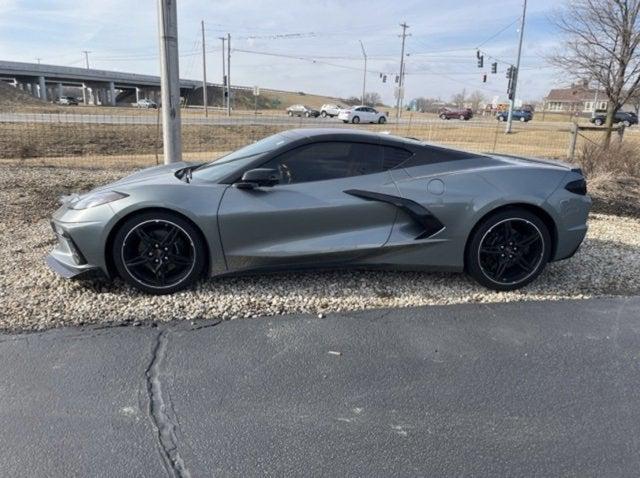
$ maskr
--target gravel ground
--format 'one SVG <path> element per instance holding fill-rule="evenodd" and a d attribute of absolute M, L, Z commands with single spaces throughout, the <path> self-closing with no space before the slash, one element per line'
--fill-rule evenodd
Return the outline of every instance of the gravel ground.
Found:
<path fill-rule="evenodd" d="M 77 324 L 131 322 L 149 320 L 216 318 L 226 319 L 298 312 L 322 313 L 369 308 L 476 302 L 497 302 L 531 300 L 577 299 L 605 295 L 640 295 L 640 218 L 598 214 L 592 214 L 588 238 L 574 258 L 550 265 L 539 279 L 524 290 L 507 293 L 496 293 L 482 288 L 462 274 L 347 271 L 288 273 L 203 280 L 192 290 L 165 297 L 145 296 L 129 288 L 122 283 L 68 281 L 59 278 L 45 266 L 43 259 L 54 243 L 48 220 L 60 195 L 79 190 L 85 190 L 125 175 L 126 171 L 96 171 L 76 169 L 27 167 L 21 169 L 0 167 L 0 203 L 6 206 L 2 218 L 0 261 L 0 330 L 38 329 Z"/>

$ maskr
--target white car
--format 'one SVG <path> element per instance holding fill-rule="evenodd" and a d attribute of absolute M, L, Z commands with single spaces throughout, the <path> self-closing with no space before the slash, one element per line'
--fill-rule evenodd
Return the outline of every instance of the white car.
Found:
<path fill-rule="evenodd" d="M 148 99 L 144 98 L 146 99 L 141 99 L 133 105 L 138 108 L 152 108 L 154 109 L 158 107 L 157 103 L 152 100 Z"/>
<path fill-rule="evenodd" d="M 350 122 L 356 124 L 361 123 L 376 123 L 383 124 L 387 122 L 386 114 L 378 111 L 372 107 L 364 106 L 356 106 L 348 109 L 344 109 L 339 112 L 338 117 L 341 120 L 345 123 L 349 123 Z"/>
<path fill-rule="evenodd" d="M 343 108 L 341 105 L 333 104 L 323 104 L 320 111 L 322 117 L 326 119 L 327 116 L 332 117 L 338 116 L 340 112 Z"/>

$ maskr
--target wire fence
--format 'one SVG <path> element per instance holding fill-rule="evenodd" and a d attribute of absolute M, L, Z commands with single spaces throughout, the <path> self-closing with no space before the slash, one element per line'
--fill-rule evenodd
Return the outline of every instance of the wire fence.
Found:
<path fill-rule="evenodd" d="M 469 121 L 455 120 L 441 120 L 434 115 L 405 112 L 398 122 L 391 113 L 386 124 L 346 124 L 337 118 L 290 117 L 283 111 L 234 111 L 230 117 L 223 111 L 211 108 L 206 118 L 202 109 L 185 107 L 182 111 L 182 128 L 183 160 L 212 160 L 228 152 L 272 134 L 294 128 L 313 128 L 326 127 L 363 129 L 409 137 L 475 152 L 500 153 L 551 158 L 566 159 L 585 145 L 601 143 L 603 136 L 603 129 L 580 130 L 578 135 L 570 123 L 514 122 L 512 134 L 504 134 L 504 124 L 491 117 L 478 117 Z M 159 111 L 119 107 L 71 107 L 67 108 L 27 109 L 0 113 L 0 163 L 103 168 L 123 167 L 140 167 L 163 163 L 162 138 Z M 640 146 L 640 136 L 632 128 L 624 136 L 623 142 Z"/>

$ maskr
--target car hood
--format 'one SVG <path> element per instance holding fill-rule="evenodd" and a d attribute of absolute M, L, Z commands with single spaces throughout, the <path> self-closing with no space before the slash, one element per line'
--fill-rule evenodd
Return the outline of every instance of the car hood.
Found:
<path fill-rule="evenodd" d="M 172 179 L 179 180 L 175 176 L 176 172 L 181 169 L 198 164 L 196 163 L 182 161 L 166 165 L 156 166 L 144 169 L 134 173 L 112 183 L 96 189 L 95 191 L 118 188 L 116 187 L 128 186 L 144 182 L 151 182 L 155 180 L 159 182 L 165 182 Z"/>

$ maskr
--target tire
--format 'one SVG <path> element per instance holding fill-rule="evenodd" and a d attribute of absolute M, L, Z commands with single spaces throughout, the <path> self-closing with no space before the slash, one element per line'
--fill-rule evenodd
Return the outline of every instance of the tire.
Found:
<path fill-rule="evenodd" d="M 601 126 L 605 123 L 604 122 L 602 119 L 598 118 L 594 120 L 594 124 L 597 126 Z"/>
<path fill-rule="evenodd" d="M 309 112 L 305 112 L 304 115 L 307 119 L 308 118 L 310 117 L 310 113 Z"/>
<path fill-rule="evenodd" d="M 627 128 L 631 126 L 631 124 L 628 120 L 624 120 L 626 121 L 623 121 L 623 125 Z"/>
<path fill-rule="evenodd" d="M 499 122 L 504 122 L 505 120 L 504 116 L 500 115 L 498 115 L 497 118 Z"/>
<path fill-rule="evenodd" d="M 446 120 L 447 118 L 447 116 L 443 114 L 442 113 L 439 117 L 441 118 L 439 119 Z"/>
<path fill-rule="evenodd" d="M 468 119 L 463 115 L 460 115 L 459 118 L 460 120 L 464 120 Z"/>
<path fill-rule="evenodd" d="M 526 286 L 538 277 L 550 259 L 551 245 L 550 233 L 542 220 L 536 215 L 524 209 L 514 208 L 490 215 L 475 227 L 469 239 L 465 253 L 465 270 L 479 284 L 496 291 L 510 291 Z M 507 232 L 512 230 L 510 239 Z"/>
<path fill-rule="evenodd" d="M 525 123 L 527 120 L 525 117 L 521 117 L 520 119 L 520 123 L 521 122 Z"/>
<path fill-rule="evenodd" d="M 200 232 L 188 221 L 174 213 L 162 211 L 152 211 L 133 216 L 125 221 L 115 234 L 111 251 L 112 260 L 120 277 L 129 285 L 149 294 L 169 294 L 187 288 L 198 280 L 203 273 L 207 262 L 205 242 Z"/>
<path fill-rule="evenodd" d="M 352 123 L 355 124 L 359 124 L 360 122 L 360 118 L 358 116 L 354 116 L 352 119 Z"/>
<path fill-rule="evenodd" d="M 386 122 L 386 117 L 382 116 L 378 119 L 378 124 L 385 124 Z"/>
<path fill-rule="evenodd" d="M 321 113 L 321 117 L 324 118 L 328 117 L 327 116 L 327 115 L 326 111 L 322 111 Z"/>
<path fill-rule="evenodd" d="M 288 110 L 288 115 L 289 117 L 293 117 L 293 112 L 289 111 Z"/>

